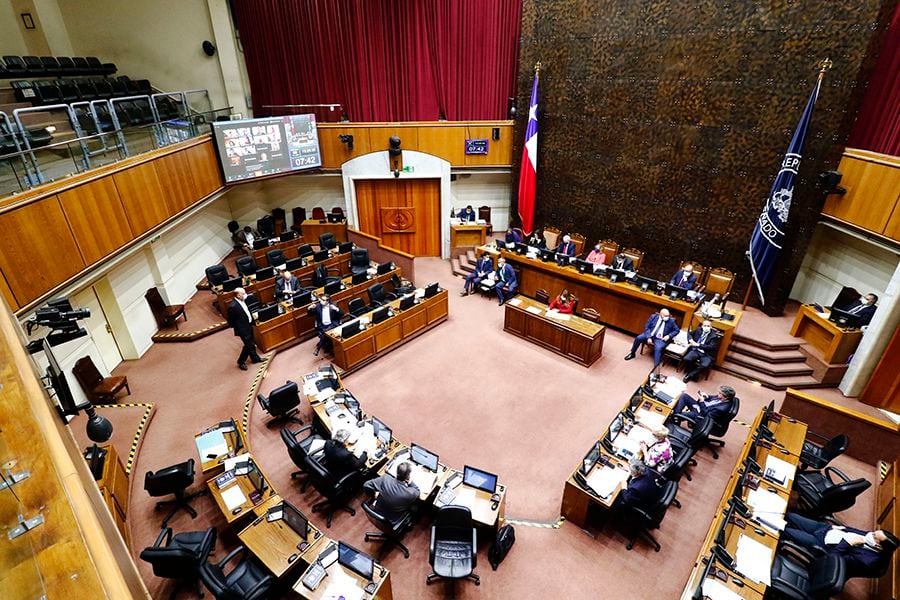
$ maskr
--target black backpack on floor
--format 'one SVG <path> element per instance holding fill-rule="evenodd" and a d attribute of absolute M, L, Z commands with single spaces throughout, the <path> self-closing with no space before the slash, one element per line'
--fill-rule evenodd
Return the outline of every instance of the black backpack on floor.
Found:
<path fill-rule="evenodd" d="M 493 570 L 496 571 L 499 565 L 504 559 L 515 542 L 515 532 L 512 525 L 503 525 L 497 532 L 495 540 L 488 552 L 488 558 Z"/>

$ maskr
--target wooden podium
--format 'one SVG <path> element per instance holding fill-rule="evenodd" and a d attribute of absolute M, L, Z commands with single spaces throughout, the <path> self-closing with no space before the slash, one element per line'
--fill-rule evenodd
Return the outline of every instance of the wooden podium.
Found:
<path fill-rule="evenodd" d="M 474 224 L 460 224 L 456 225 L 451 225 L 451 240 L 450 244 L 451 248 L 471 246 L 480 246 L 484 244 L 486 240 L 486 236 L 487 226 Z"/>
<path fill-rule="evenodd" d="M 790 332 L 792 336 L 801 338 L 822 353 L 822 360 L 828 364 L 845 364 L 850 356 L 854 353 L 862 337 L 862 331 L 855 329 L 844 329 L 818 314 L 812 306 L 803 305 L 798 312 Z"/>

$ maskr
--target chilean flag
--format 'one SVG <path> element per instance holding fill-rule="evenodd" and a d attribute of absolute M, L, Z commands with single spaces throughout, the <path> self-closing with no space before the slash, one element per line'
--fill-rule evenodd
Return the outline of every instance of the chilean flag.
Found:
<path fill-rule="evenodd" d="M 518 198 L 518 212 L 521 220 L 522 228 L 526 235 L 532 232 L 534 225 L 534 215 L 536 191 L 536 179 L 538 128 L 537 116 L 538 102 L 538 73 L 535 74 L 531 98 L 520 172 Z"/>

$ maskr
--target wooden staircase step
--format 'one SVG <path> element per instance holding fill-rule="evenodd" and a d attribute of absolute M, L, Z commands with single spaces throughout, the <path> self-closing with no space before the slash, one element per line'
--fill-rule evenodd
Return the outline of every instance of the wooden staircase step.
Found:
<path fill-rule="evenodd" d="M 810 375 L 802 376 L 796 376 L 776 377 L 762 373 L 754 369 L 727 361 L 717 368 L 723 371 L 742 378 L 752 382 L 756 382 L 767 388 L 777 390 L 786 390 L 788 387 L 799 388 L 831 387 L 820 382 Z"/>
<path fill-rule="evenodd" d="M 475 268 L 475 263 L 469 261 L 467 256 L 463 255 L 458 258 L 461 270 L 467 274 L 474 272 Z"/>
<path fill-rule="evenodd" d="M 806 356 L 799 348 L 795 349 L 781 350 L 774 350 L 763 348 L 759 346 L 737 341 L 735 338 L 730 345 L 730 352 L 747 356 L 770 363 L 780 363 L 805 362 Z"/>
<path fill-rule="evenodd" d="M 458 258 L 450 258 L 451 266 L 451 271 L 453 275 L 458 276 L 465 276 L 461 268 L 460 263 Z"/>
<path fill-rule="evenodd" d="M 807 365 L 804 361 L 790 362 L 779 362 L 773 363 L 766 360 L 761 360 L 752 356 L 744 354 L 729 352 L 726 356 L 726 360 L 731 363 L 740 365 L 747 367 L 774 377 L 799 376 L 813 375 L 813 369 Z"/>
<path fill-rule="evenodd" d="M 733 337 L 733 343 L 736 341 L 740 343 L 757 347 L 772 351 L 796 350 L 800 347 L 800 342 L 795 343 L 791 342 L 779 343 L 771 343 L 760 340 L 735 333 Z"/>
<path fill-rule="evenodd" d="M 466 258 L 468 262 L 474 265 L 477 261 L 477 257 L 474 251 L 470 249 L 466 251 Z"/>

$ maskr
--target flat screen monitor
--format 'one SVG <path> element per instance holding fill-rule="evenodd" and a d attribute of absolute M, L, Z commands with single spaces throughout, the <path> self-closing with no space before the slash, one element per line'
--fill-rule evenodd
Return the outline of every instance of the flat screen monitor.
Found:
<path fill-rule="evenodd" d="M 859 315 L 851 314 L 847 311 L 833 307 L 832 307 L 829 317 L 829 321 L 833 322 L 844 328 L 853 329 L 859 328 L 861 325 L 861 320 Z"/>
<path fill-rule="evenodd" d="M 320 250 L 315 252 L 313 256 L 315 262 L 321 262 L 326 260 L 329 258 L 329 254 L 328 250 Z"/>
<path fill-rule="evenodd" d="M 293 271 L 301 268 L 305 265 L 303 259 L 298 257 L 299 258 L 293 258 L 286 260 L 285 265 L 285 270 Z"/>
<path fill-rule="evenodd" d="M 290 229 L 281 234 L 278 239 L 282 242 L 287 242 L 299 238 L 299 234 L 296 230 Z"/>
<path fill-rule="evenodd" d="M 587 273 L 591 273 L 593 270 L 593 263 L 581 259 L 577 259 L 574 261 L 574 265 L 578 271 L 578 272 L 583 274 Z"/>
<path fill-rule="evenodd" d="M 705 597 L 703 588 L 713 566 L 715 561 L 715 554 L 713 551 L 707 559 L 706 564 L 699 578 L 696 586 L 691 596 L 691 600 L 701 600 Z"/>
<path fill-rule="evenodd" d="M 337 293 L 341 291 L 342 285 L 341 281 L 336 281 L 328 283 L 324 286 L 324 292 L 329 295 Z"/>
<path fill-rule="evenodd" d="M 672 284 L 666 283 L 665 286 L 665 295 L 674 300 L 683 300 L 687 298 L 687 294 L 688 290 Z"/>
<path fill-rule="evenodd" d="M 262 308 L 257 312 L 257 320 L 261 323 L 272 319 L 278 316 L 279 312 L 279 307 L 277 304 L 273 304 Z"/>
<path fill-rule="evenodd" d="M 374 570 L 374 559 L 368 555 L 339 540 L 338 549 L 338 561 L 340 565 L 354 572 L 365 579 L 369 581 L 373 580 Z"/>
<path fill-rule="evenodd" d="M 296 308 L 307 306 L 313 301 L 312 296 L 312 292 L 309 290 L 306 290 L 295 293 L 292 298 L 292 305 Z"/>
<path fill-rule="evenodd" d="M 376 417 L 372 417 L 372 424 L 375 436 L 381 442 L 386 445 L 391 443 L 392 437 L 392 430 Z"/>
<path fill-rule="evenodd" d="M 247 476 L 256 491 L 257 491 L 261 494 L 268 488 L 268 484 L 261 472 L 253 460 L 249 460 L 249 471 L 247 472 Z"/>
<path fill-rule="evenodd" d="M 257 281 L 267 280 L 273 278 L 275 274 L 274 267 L 268 266 L 270 267 L 264 267 L 257 270 L 255 276 Z"/>
<path fill-rule="evenodd" d="M 553 261 L 555 256 L 555 252 L 551 250 L 542 249 L 540 253 L 540 259 L 545 262 Z"/>
<path fill-rule="evenodd" d="M 63 415 L 72 415 L 77 414 L 81 407 L 77 406 L 73 396 L 65 375 L 58 363 L 47 339 L 45 337 L 41 342 L 42 349 L 48 360 L 48 366 L 46 373 L 62 411 Z"/>
<path fill-rule="evenodd" d="M 338 249 L 339 254 L 345 254 L 351 252 L 354 246 L 352 242 L 344 242 L 339 244 Z"/>
<path fill-rule="evenodd" d="M 412 461 L 432 471 L 436 472 L 438 468 L 438 455 L 431 452 L 423 447 L 413 443 L 410 448 L 410 457 Z"/>
<path fill-rule="evenodd" d="M 516 242 L 514 251 L 516 254 L 523 255 L 526 253 L 528 248 L 526 244 L 522 243 L 517 243 Z"/>
<path fill-rule="evenodd" d="M 400 302 L 399 306 L 400 310 L 407 310 L 411 308 L 415 305 L 415 298 L 414 294 L 410 294 L 403 297 Z"/>
<path fill-rule="evenodd" d="M 358 319 L 345 324 L 341 329 L 341 336 L 344 340 L 357 334 L 361 331 L 361 323 Z"/>
<path fill-rule="evenodd" d="M 492 494 L 496 493 L 497 480 L 497 476 L 493 474 L 465 465 L 463 481 L 464 484 L 486 492 Z"/>
<path fill-rule="evenodd" d="M 440 290 L 438 282 L 434 282 L 429 284 L 425 288 L 424 298 L 430 298 L 438 294 Z"/>
<path fill-rule="evenodd" d="M 282 518 L 289 527 L 304 540 L 307 540 L 308 530 L 308 520 L 299 509 L 295 507 L 286 500 L 282 500 Z"/>
<path fill-rule="evenodd" d="M 606 274 L 610 281 L 614 282 L 624 281 L 626 278 L 626 271 L 618 269 L 610 268 L 606 270 Z"/>
<path fill-rule="evenodd" d="M 610 441 L 615 440 L 619 432 L 623 429 L 624 425 L 624 421 L 623 416 L 619 412 L 610 424 L 608 433 Z"/>
<path fill-rule="evenodd" d="M 315 117 L 312 113 L 255 119 L 214 122 L 212 128 L 226 183 L 283 173 L 320 167 L 321 160 Z"/>
<path fill-rule="evenodd" d="M 371 319 L 373 324 L 377 324 L 387 320 L 389 317 L 389 307 L 385 306 L 379 308 L 372 312 Z"/>
<path fill-rule="evenodd" d="M 638 286 L 642 291 L 647 292 L 655 292 L 658 287 L 658 281 L 652 278 L 644 276 L 636 275 L 632 283 Z"/>
<path fill-rule="evenodd" d="M 570 262 L 571 257 L 563 253 L 556 253 L 556 263 L 560 266 L 567 266 Z"/>
<path fill-rule="evenodd" d="M 354 285 L 358 285 L 368 281 L 368 273 L 364 271 L 363 272 L 357 273 L 352 275 L 351 282 Z"/>
<path fill-rule="evenodd" d="M 594 444 L 590 450 L 585 456 L 583 460 L 582 465 L 580 468 L 583 475 L 587 475 L 591 470 L 599 459 L 601 448 L 602 447 L 599 441 Z"/>
<path fill-rule="evenodd" d="M 254 239 L 253 246 L 253 250 L 258 250 L 266 248 L 270 245 L 268 238 L 260 238 Z"/>
<path fill-rule="evenodd" d="M 338 223 L 342 222 L 343 218 L 340 214 L 333 213 L 329 213 L 327 216 L 327 221 L 330 223 Z"/>
<path fill-rule="evenodd" d="M 393 267 L 393 262 L 386 262 L 378 265 L 377 270 L 377 275 L 385 274 L 389 273 Z"/>
<path fill-rule="evenodd" d="M 241 278 L 237 277 L 223 281 L 222 286 L 223 291 L 227 292 L 229 291 L 233 291 L 241 285 Z"/>

